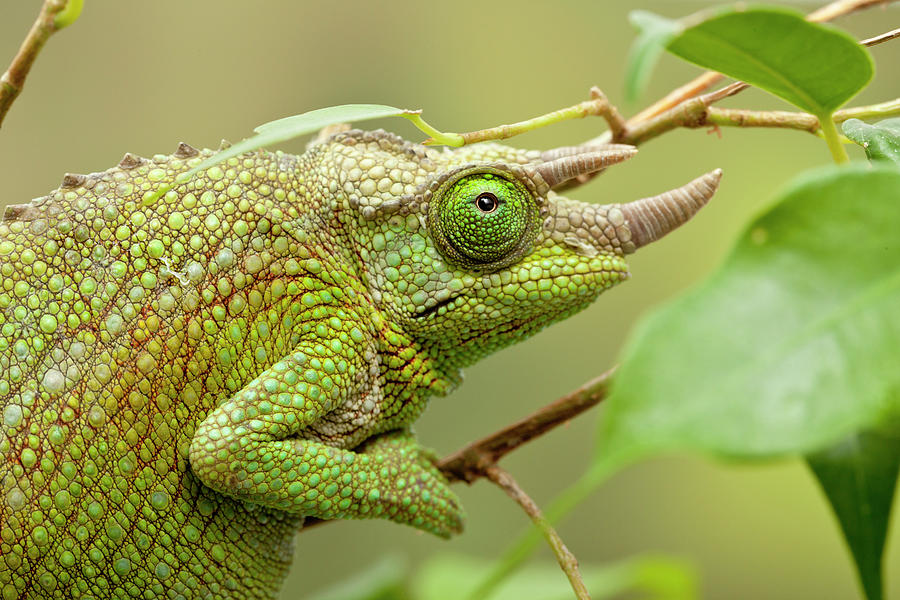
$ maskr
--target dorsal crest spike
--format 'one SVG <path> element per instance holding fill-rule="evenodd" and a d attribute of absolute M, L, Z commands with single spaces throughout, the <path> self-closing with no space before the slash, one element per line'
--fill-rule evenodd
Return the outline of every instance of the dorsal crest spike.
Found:
<path fill-rule="evenodd" d="M 144 159 L 138 156 L 131 153 L 126 153 L 117 166 L 120 168 L 126 170 L 132 169 L 138 167 L 142 163 Z"/>
<path fill-rule="evenodd" d="M 10 205 L 5 208 L 2 220 L 5 221 L 31 221 L 40 217 L 42 213 L 39 208 L 30 203 L 25 204 L 15 205 Z"/>
<path fill-rule="evenodd" d="M 227 140 L 223 138 L 220 143 L 218 150 L 221 151 L 225 150 L 231 147 L 232 143 Z"/>
<path fill-rule="evenodd" d="M 66 173 L 63 178 L 61 185 L 62 188 L 76 188 L 84 184 L 88 176 L 82 174 Z"/>
<path fill-rule="evenodd" d="M 189 158 L 197 156 L 200 153 L 197 149 L 188 144 L 184 142 L 180 142 L 178 146 L 173 155 L 174 157 L 179 158 Z"/>

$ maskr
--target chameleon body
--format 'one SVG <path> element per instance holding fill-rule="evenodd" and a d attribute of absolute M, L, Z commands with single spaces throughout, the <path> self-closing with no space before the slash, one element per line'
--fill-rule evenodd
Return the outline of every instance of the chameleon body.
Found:
<path fill-rule="evenodd" d="M 0 598 L 273 598 L 293 557 L 293 539 L 305 518 L 386 518 L 446 537 L 461 530 L 464 513 L 429 453 L 417 445 L 409 429 L 431 396 L 445 394 L 460 381 L 459 369 L 585 307 L 603 291 L 628 277 L 623 255 L 685 221 L 711 196 L 719 180 L 717 171 L 665 196 L 624 205 L 593 206 L 558 196 L 550 189 L 578 175 L 595 172 L 633 153 L 628 148 L 568 148 L 542 153 L 489 144 L 441 153 L 382 132 L 350 131 L 316 143 L 302 156 L 263 152 L 241 155 L 184 181 L 177 176 L 213 153 L 181 145 L 174 155 L 143 159 L 128 154 L 116 168 L 89 175 L 67 175 L 59 189 L 26 205 L 8 207 L 0 231 Z M 158 200 L 151 193 L 167 183 L 175 186 Z"/>

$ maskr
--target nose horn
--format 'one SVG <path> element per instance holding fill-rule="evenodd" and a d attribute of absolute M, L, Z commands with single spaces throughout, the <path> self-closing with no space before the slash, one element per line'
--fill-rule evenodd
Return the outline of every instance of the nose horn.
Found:
<path fill-rule="evenodd" d="M 637 154 L 637 149 L 632 146 L 618 144 L 614 145 L 592 147 L 586 146 L 562 147 L 542 153 L 543 162 L 532 167 L 533 171 L 537 173 L 551 189 L 560 185 L 580 175 L 590 174 L 628 159 Z"/>
<path fill-rule="evenodd" d="M 631 240 L 637 249 L 659 239 L 688 221 L 710 200 L 718 188 L 722 175 L 722 169 L 716 169 L 694 180 L 683 186 L 656 196 L 638 200 L 619 206 L 631 234 Z"/>

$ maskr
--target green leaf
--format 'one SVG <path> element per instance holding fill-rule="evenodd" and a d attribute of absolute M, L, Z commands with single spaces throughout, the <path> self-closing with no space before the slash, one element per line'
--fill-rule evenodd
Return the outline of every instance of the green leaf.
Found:
<path fill-rule="evenodd" d="M 609 399 L 600 434 L 598 471 L 606 472 L 653 452 L 680 449 L 700 450 L 716 455 L 755 457 L 812 452 L 880 421 L 898 398 L 886 399 L 900 384 L 900 260 L 900 202 L 900 169 L 857 164 L 816 170 L 801 177 L 771 210 L 751 224 L 724 265 L 701 286 L 645 318 L 627 347 Z"/>
<path fill-rule="evenodd" d="M 843 132 L 850 139 L 863 147 L 869 160 L 885 160 L 900 164 L 900 118 L 885 119 L 875 124 L 868 124 L 858 119 L 850 119 L 843 123 Z"/>
<path fill-rule="evenodd" d="M 800 13 L 774 8 L 754 8 L 721 13 L 688 28 L 669 42 L 667 49 L 681 58 L 759 87 L 819 117 L 829 115 L 866 86 L 873 74 L 873 63 L 868 51 L 847 34 L 829 26 L 806 22 Z"/>
<path fill-rule="evenodd" d="M 697 597 L 697 576 L 691 565 L 677 559 L 655 556 L 644 556 L 600 567 L 583 564 L 581 571 L 585 585 L 595 600 L 620 596 L 629 592 L 645 592 L 641 597 L 674 600 L 689 600 Z M 417 600 L 443 600 L 469 597 L 490 569 L 490 562 L 480 558 L 455 555 L 439 555 L 424 564 L 416 573 L 412 581 L 413 597 Z M 530 564 L 508 579 L 490 596 L 490 600 L 570 600 L 573 596 L 572 588 L 558 565 L 550 563 Z"/>
<path fill-rule="evenodd" d="M 854 558 L 862 585 L 868 600 L 881 600 L 883 596 L 882 564 L 884 547 L 900 464 L 900 431 L 894 430 L 870 431 L 855 434 L 828 449 L 809 456 L 808 461 L 833 508 Z"/>
<path fill-rule="evenodd" d="M 349 104 L 323 108 L 266 123 L 255 128 L 256 135 L 234 144 L 228 148 L 201 162 L 186 172 L 180 175 L 176 183 L 180 184 L 189 181 L 193 176 L 202 171 L 238 155 L 264 147 L 283 142 L 317 131 L 324 127 L 346 122 L 355 122 L 395 116 L 407 116 L 419 114 L 417 112 L 383 105 L 363 104 Z M 170 184 L 162 187 L 151 196 L 148 201 L 160 198 L 175 186 Z"/>
<path fill-rule="evenodd" d="M 641 10 L 637 10 L 629 12 L 629 22 L 640 32 L 629 50 L 626 62 L 625 87 L 625 94 L 627 102 L 635 102 L 643 92 L 652 72 L 668 42 L 680 31 L 680 25 L 675 21 Z"/>
<path fill-rule="evenodd" d="M 408 114 L 412 111 L 383 105 L 350 104 L 323 108 L 269 122 L 255 128 L 256 135 L 235 144 L 193 167 L 183 177 L 188 178 L 199 172 L 235 156 L 270 145 L 281 143 L 308 134 L 316 132 L 324 127 L 347 122 L 355 122 Z"/>
<path fill-rule="evenodd" d="M 312 596 L 307 600 L 408 600 L 409 596 L 405 588 L 405 580 L 408 570 L 406 563 L 401 557 L 391 556 L 381 560 L 361 572 L 348 574 L 344 580 L 332 587 Z M 298 593 L 305 597 L 307 589 Z"/>

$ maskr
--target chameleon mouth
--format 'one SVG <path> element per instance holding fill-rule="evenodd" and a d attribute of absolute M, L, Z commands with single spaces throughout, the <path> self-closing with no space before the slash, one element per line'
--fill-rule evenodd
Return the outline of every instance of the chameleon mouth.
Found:
<path fill-rule="evenodd" d="M 455 301 L 458 296 L 451 296 L 431 306 L 420 312 L 416 313 L 415 317 L 419 319 L 427 318 L 437 313 L 440 308 L 450 305 Z"/>

